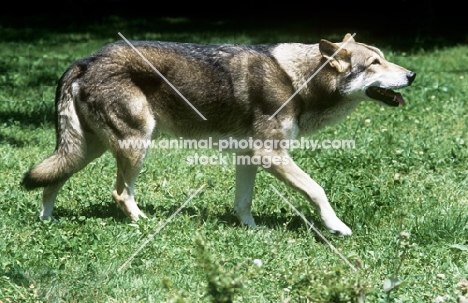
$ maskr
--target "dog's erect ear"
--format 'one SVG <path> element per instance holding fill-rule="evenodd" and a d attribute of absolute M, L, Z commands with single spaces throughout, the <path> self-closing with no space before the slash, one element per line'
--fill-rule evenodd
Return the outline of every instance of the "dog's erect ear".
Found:
<path fill-rule="evenodd" d="M 329 64 L 339 72 L 343 72 L 347 70 L 350 66 L 350 57 L 348 51 L 344 49 L 339 50 L 339 46 L 327 40 L 322 39 L 319 44 L 319 49 L 323 57 L 329 60 Z"/>
<path fill-rule="evenodd" d="M 344 36 L 343 41 L 344 42 L 355 42 L 354 38 L 353 37 L 350 33 L 348 33 Z"/>

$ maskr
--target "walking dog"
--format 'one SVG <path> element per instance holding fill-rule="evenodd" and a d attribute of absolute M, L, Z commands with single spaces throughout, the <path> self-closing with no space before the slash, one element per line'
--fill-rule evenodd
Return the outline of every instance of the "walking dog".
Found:
<path fill-rule="evenodd" d="M 185 138 L 200 139 L 212 138 L 219 139 L 291 140 L 312 133 L 349 115 L 361 101 L 371 100 L 394 106 L 406 104 L 400 93 L 392 91 L 409 86 L 415 78 L 415 73 L 386 60 L 378 48 L 357 42 L 348 33 L 341 42 L 333 43 L 323 39 L 317 44 L 284 43 L 273 45 L 202 44 L 138 41 L 128 43 L 121 41 L 107 45 L 90 56 L 76 61 L 67 69 L 59 81 L 56 93 L 56 148 L 51 156 L 29 170 L 24 176 L 22 184 L 27 190 L 43 187 L 41 218 L 46 219 L 51 216 L 58 191 L 69 178 L 107 150 L 111 151 L 117 162 L 117 175 L 115 189 L 112 194 L 119 207 L 134 221 L 145 216 L 134 200 L 134 187 L 148 148 L 120 148 L 120 140 L 151 140 L 162 132 Z M 278 147 L 270 150 L 260 148 L 232 150 L 239 155 L 288 158 L 288 161 L 278 161 L 263 169 L 303 194 L 317 209 L 327 229 L 339 235 L 351 235 L 351 229 L 338 218 L 331 206 L 323 189 L 289 158 L 287 149 Z M 258 166 L 251 163 L 236 164 L 236 188 L 234 202 L 234 210 L 242 223 L 252 227 L 256 226 L 251 212 L 253 189 Z"/>

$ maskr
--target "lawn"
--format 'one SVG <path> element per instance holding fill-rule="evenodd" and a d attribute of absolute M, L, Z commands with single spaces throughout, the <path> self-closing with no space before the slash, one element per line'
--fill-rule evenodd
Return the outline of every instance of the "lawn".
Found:
<path fill-rule="evenodd" d="M 314 209 L 298 194 L 261 170 L 255 188 L 253 215 L 263 228 L 252 230 L 239 225 L 232 209 L 234 196 L 234 165 L 189 165 L 186 160 L 194 151 L 175 149 L 152 149 L 137 182 L 137 202 L 149 218 L 133 224 L 117 207 L 111 197 L 116 169 L 113 157 L 108 152 L 74 176 L 60 191 L 54 212 L 55 221 L 39 221 L 41 190 L 26 192 L 19 186 L 23 173 L 52 153 L 55 145 L 54 118 L 54 96 L 56 83 L 70 63 L 95 51 L 105 44 L 120 39 L 118 31 L 131 40 L 144 39 L 205 43 L 259 43 L 292 42 L 315 43 L 324 38 L 336 41 L 346 33 L 338 30 L 310 32 L 297 24 L 279 25 L 248 24 L 244 26 L 221 21 L 214 23 L 173 18 L 160 18 L 149 24 L 141 20 L 110 18 L 104 22 L 65 28 L 0 28 L 0 193 L 3 198 L 0 207 L 0 302 L 432 302 L 458 302 L 460 296 L 468 296 L 468 119 L 468 46 L 461 44 L 421 44 L 419 40 L 392 48 L 393 37 L 378 39 L 366 32 L 357 32 L 354 39 L 381 47 L 389 60 L 415 71 L 418 75 L 412 86 L 402 91 L 407 107 L 390 108 L 370 102 L 363 103 L 342 123 L 325 129 L 309 137 L 318 140 L 355 140 L 355 149 L 295 149 L 291 154 L 295 161 L 324 188 L 339 217 L 353 229 L 353 236 L 344 238 L 333 236 L 325 231 Z M 346 262 L 302 220 L 277 192 L 275 188 L 314 225 L 351 265 Z M 166 221 L 190 197 L 188 204 L 165 226 Z M 210 156 L 218 151 L 196 151 Z"/>

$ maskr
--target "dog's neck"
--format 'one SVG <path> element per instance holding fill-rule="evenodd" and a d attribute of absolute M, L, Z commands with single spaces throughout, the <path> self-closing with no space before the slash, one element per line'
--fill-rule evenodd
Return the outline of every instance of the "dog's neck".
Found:
<path fill-rule="evenodd" d="M 272 54 L 280 66 L 286 73 L 289 77 L 295 89 L 299 89 L 303 84 L 307 82 L 308 78 L 311 75 L 309 71 L 319 64 L 321 56 L 317 44 L 308 45 L 296 43 L 283 43 L 274 47 Z"/>
<path fill-rule="evenodd" d="M 298 118 L 298 123 L 300 131 L 299 135 L 305 135 L 313 133 L 327 126 L 333 125 L 343 120 L 353 112 L 355 108 L 359 105 L 360 101 L 350 100 L 341 100 L 341 101 L 328 108 L 312 108 L 301 113 Z"/>

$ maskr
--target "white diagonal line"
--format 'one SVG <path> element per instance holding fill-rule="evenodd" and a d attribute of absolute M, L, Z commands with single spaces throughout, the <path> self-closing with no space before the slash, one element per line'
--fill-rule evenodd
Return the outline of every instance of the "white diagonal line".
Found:
<path fill-rule="evenodd" d="M 118 33 L 122 38 L 146 63 L 164 80 L 181 98 L 199 115 L 203 120 L 207 120 L 185 97 L 181 94 L 177 88 L 170 83 L 168 79 L 161 74 L 153 65 L 153 64 L 146 59 L 141 53 L 138 49 L 136 49 L 119 31 Z"/>
<path fill-rule="evenodd" d="M 119 267 L 117 271 L 119 272 L 129 264 L 134 258 L 151 240 L 169 223 L 197 194 L 202 190 L 205 185 L 204 183 L 200 188 L 189 197 L 187 201 L 182 204 L 161 226 L 151 235 L 148 238 L 123 264 Z"/>
<path fill-rule="evenodd" d="M 356 272 L 358 270 L 348 261 L 346 257 L 339 252 L 320 232 L 313 226 L 313 224 L 308 221 L 303 214 L 296 209 L 276 188 L 272 185 L 270 183 L 270 185 L 277 194 L 295 211 L 306 223 L 308 226 L 309 224 L 310 229 L 314 230 L 323 241 L 328 244 L 331 249 L 343 260 L 344 260 L 347 265 Z"/>
<path fill-rule="evenodd" d="M 349 40 L 353 38 L 356 34 L 355 32 L 351 37 L 349 37 L 337 51 L 318 68 L 318 70 L 314 72 L 312 76 L 311 76 L 291 95 L 287 101 L 285 101 L 283 105 L 271 116 L 267 119 L 269 120 L 273 119 L 275 115 L 285 107 L 290 101 L 296 95 L 306 86 L 308 82 L 312 80 L 324 67 L 324 66 L 328 64 L 331 59 L 336 56 L 336 55 L 341 49 L 345 47 Z"/>

